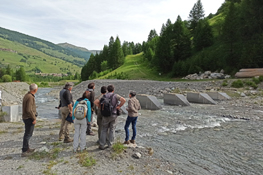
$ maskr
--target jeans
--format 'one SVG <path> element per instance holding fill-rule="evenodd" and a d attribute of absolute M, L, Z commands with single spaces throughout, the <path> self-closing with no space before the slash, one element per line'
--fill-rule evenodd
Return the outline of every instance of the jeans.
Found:
<path fill-rule="evenodd" d="M 32 124 L 33 120 L 31 119 L 24 119 L 23 121 L 25 125 L 25 131 L 23 139 L 23 145 L 22 152 L 26 152 L 29 148 L 29 141 L 33 134 L 34 128 L 34 124 Z"/>
<path fill-rule="evenodd" d="M 102 146 L 104 147 L 107 141 L 107 144 L 109 147 L 112 146 L 112 145 L 114 141 L 115 134 L 115 130 L 117 122 L 117 115 L 113 115 L 109 117 L 102 117 L 102 128 L 99 142 L 100 146 Z"/>
<path fill-rule="evenodd" d="M 133 135 L 131 140 L 135 140 L 136 134 L 136 128 L 137 118 L 139 117 L 129 117 L 128 115 L 126 122 L 124 129 L 125 129 L 126 135 L 125 141 L 128 141 L 129 139 L 129 128 L 131 122 L 132 124 Z"/>
<path fill-rule="evenodd" d="M 86 137 L 87 121 L 85 117 L 84 119 L 80 120 L 74 119 L 74 125 L 75 131 L 74 136 L 73 147 L 74 151 L 76 151 L 79 145 L 80 145 L 80 149 L 80 150 L 84 150 L 86 146 Z M 80 140 L 80 144 L 79 143 L 79 138 Z"/>

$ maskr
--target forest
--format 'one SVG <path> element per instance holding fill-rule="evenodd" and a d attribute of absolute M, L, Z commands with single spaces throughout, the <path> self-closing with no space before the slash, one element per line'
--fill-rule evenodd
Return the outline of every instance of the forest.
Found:
<path fill-rule="evenodd" d="M 160 72 L 172 78 L 184 76 L 188 74 L 201 72 L 209 70 L 216 71 L 223 69 L 228 73 L 234 75 L 240 68 L 256 68 L 263 67 L 263 0 L 226 0 L 218 10 L 216 14 L 210 14 L 205 18 L 205 12 L 201 0 L 197 0 L 189 14 L 188 20 L 182 20 L 179 15 L 174 23 L 169 18 L 162 26 L 160 33 L 158 34 L 155 29 L 151 30 L 146 41 L 145 40 L 142 44 L 124 41 L 122 45 L 118 36 L 115 41 L 111 36 L 109 44 L 104 46 L 103 51 L 99 54 L 91 55 L 90 59 L 82 69 L 81 76 L 82 80 L 91 79 L 117 68 L 123 64 L 125 56 L 138 53 L 143 52 L 144 56 L 144 61 L 148 63 L 149 68 L 155 68 L 157 72 Z"/>

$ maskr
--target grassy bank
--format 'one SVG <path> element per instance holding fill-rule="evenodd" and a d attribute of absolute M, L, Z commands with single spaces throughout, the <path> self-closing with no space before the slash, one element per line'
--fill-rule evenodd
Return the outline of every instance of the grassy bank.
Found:
<path fill-rule="evenodd" d="M 127 78 L 125 79 L 134 80 L 150 80 L 169 81 L 174 81 L 177 79 L 173 79 L 166 75 L 162 75 L 155 69 L 149 65 L 149 63 L 143 61 L 143 53 L 139 53 L 141 54 L 133 55 L 128 55 L 125 59 L 125 63 L 121 66 L 115 70 L 103 76 L 98 78 L 99 79 L 116 79 L 116 76 L 114 75 L 121 74 L 127 75 Z"/>

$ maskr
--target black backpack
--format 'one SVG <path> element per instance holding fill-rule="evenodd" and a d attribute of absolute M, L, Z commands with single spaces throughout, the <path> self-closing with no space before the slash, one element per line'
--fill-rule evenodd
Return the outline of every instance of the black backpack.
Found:
<path fill-rule="evenodd" d="M 110 117 L 112 115 L 113 111 L 112 99 L 115 94 L 113 94 L 109 97 L 111 98 L 107 98 L 106 95 L 102 95 L 104 96 L 100 99 L 100 105 L 101 115 L 105 117 Z"/>

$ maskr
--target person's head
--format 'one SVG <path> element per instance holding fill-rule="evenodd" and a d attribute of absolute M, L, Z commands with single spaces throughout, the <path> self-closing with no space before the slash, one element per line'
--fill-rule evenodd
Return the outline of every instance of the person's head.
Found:
<path fill-rule="evenodd" d="M 101 94 L 105 94 L 107 91 L 107 87 L 106 86 L 102 86 L 101 89 Z"/>
<path fill-rule="evenodd" d="M 130 91 L 129 96 L 131 98 L 136 96 L 136 92 L 134 91 Z"/>
<path fill-rule="evenodd" d="M 85 91 L 82 96 L 82 98 L 86 98 L 89 99 L 90 97 L 90 92 L 89 91 Z"/>
<path fill-rule="evenodd" d="M 71 91 L 73 87 L 73 83 L 69 82 L 68 81 L 65 85 L 65 89 L 69 89 L 67 90 Z"/>
<path fill-rule="evenodd" d="M 114 92 L 114 86 L 112 85 L 108 85 L 107 89 L 109 93 L 110 92 Z"/>
<path fill-rule="evenodd" d="M 88 84 L 88 89 L 95 89 L 95 83 L 93 82 Z"/>
<path fill-rule="evenodd" d="M 30 93 L 35 94 L 37 92 L 38 88 L 39 87 L 35 84 L 31 84 L 29 87 Z"/>

